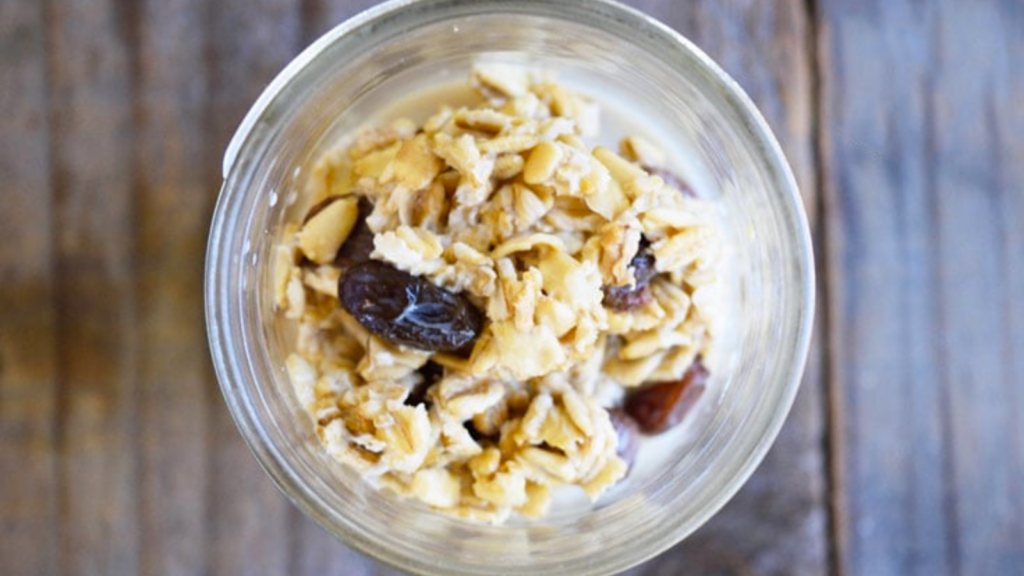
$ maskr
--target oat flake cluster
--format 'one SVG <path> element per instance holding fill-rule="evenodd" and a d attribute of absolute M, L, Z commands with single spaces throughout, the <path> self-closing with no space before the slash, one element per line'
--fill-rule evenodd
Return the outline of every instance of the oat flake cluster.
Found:
<path fill-rule="evenodd" d="M 481 99 L 474 108 L 443 107 L 420 127 L 405 119 L 361 133 L 346 146 L 327 152 L 315 165 L 308 190 L 311 202 L 322 204 L 303 221 L 289 224 L 276 250 L 275 291 L 277 309 L 297 322 L 297 342 L 286 364 L 298 397 L 315 421 L 317 434 L 331 456 L 359 471 L 367 481 L 457 516 L 498 523 L 514 512 L 533 518 L 547 513 L 553 488 L 576 484 L 593 500 L 627 474 L 627 464 L 617 452 L 618 438 L 608 412 L 632 388 L 651 382 L 679 380 L 699 355 L 708 353 L 715 330 L 716 268 L 720 250 L 712 205 L 685 190 L 663 170 L 664 154 L 639 136 L 624 139 L 618 152 L 585 144 L 598 130 L 599 106 L 539 73 L 516 67 L 493 65 L 474 68 L 469 81 Z M 371 332 L 338 304 L 339 279 L 358 259 L 359 244 L 367 257 L 421 278 L 472 303 L 484 318 L 482 330 L 468 348 L 455 352 L 436 352 L 392 344 Z M 617 290 L 631 296 L 625 305 L 610 305 L 606 293 Z M 638 286 L 638 256 L 654 264 Z"/>

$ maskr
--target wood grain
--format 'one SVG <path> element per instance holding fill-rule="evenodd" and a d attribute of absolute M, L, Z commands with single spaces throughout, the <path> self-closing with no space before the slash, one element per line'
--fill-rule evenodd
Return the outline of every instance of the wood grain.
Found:
<path fill-rule="evenodd" d="M 207 565 L 207 483 L 210 479 L 207 438 L 210 416 L 208 406 L 218 400 L 206 350 L 201 287 L 205 238 L 217 186 L 211 175 L 218 163 L 201 144 L 207 139 L 206 106 L 209 92 L 204 55 L 206 47 L 205 2 L 198 0 L 145 0 L 136 12 L 137 58 L 134 74 L 137 84 L 134 112 L 136 134 L 135 240 L 139 338 L 139 432 L 141 541 L 140 574 L 172 576 L 203 573 Z M 213 418 L 226 418 L 223 412 L 214 410 Z"/>
<path fill-rule="evenodd" d="M 1024 19 L 1020 3 L 912 2 L 908 1 L 849 3 L 826 0 L 821 11 L 819 52 L 823 94 L 822 142 L 828 230 L 833 398 L 843 426 L 835 428 L 839 474 L 837 532 L 841 575 L 1015 574 L 1024 564 L 1022 470 L 1020 357 L 1024 351 L 1019 325 L 1021 292 L 1020 276 L 1024 138 L 1019 102 L 1024 101 L 1024 81 L 1019 63 L 1024 55 L 1019 35 Z"/>
<path fill-rule="evenodd" d="M 129 16 L 125 5 L 111 1 L 61 0 L 49 3 L 49 69 L 52 82 L 51 121 L 57 286 L 56 302 L 60 393 L 60 410 L 57 416 L 61 445 L 61 497 L 62 573 L 69 575 L 130 574 L 139 567 L 137 428 L 137 324 L 133 272 L 133 138 Z"/>
<path fill-rule="evenodd" d="M 933 193 L 937 200 L 936 261 L 942 335 L 939 342 L 943 372 L 941 380 L 948 421 L 950 474 L 957 493 L 950 504 L 957 523 L 955 551 L 960 573 L 984 576 L 1024 571 L 1024 476 L 1018 474 L 1024 464 L 1024 429 L 1019 422 L 1024 400 L 1024 381 L 1013 371 L 1014 361 L 1024 355 L 1024 337 L 1009 322 L 1009 313 L 1024 300 L 1024 291 L 1010 292 L 1010 284 L 1024 257 L 1024 246 L 1018 229 L 1024 221 L 1024 115 L 1019 109 L 1024 103 L 1024 44 L 1024 6 L 1019 2 L 994 2 L 973 7 L 963 2 L 939 3 L 933 33 L 937 46 L 933 101 L 931 105 Z M 1005 244 L 1003 240 L 1016 237 L 1017 243 Z"/>
<path fill-rule="evenodd" d="M 211 390 L 208 447 L 210 451 L 210 490 L 206 512 L 208 524 L 208 572 L 216 576 L 230 576 L 247 574 L 287 574 L 290 564 L 289 505 L 260 468 L 245 446 L 216 391 Z M 299 50 L 300 14 L 298 3 L 287 0 L 226 0 L 209 5 L 208 22 L 208 131 L 204 153 L 216 164 L 208 174 L 209 193 L 213 196 L 220 183 L 219 163 L 229 139 L 244 115 L 265 86 Z"/>
<path fill-rule="evenodd" d="M 50 164 L 47 110 L 48 87 L 45 51 L 46 31 L 42 4 L 2 0 L 0 6 L 0 104 L 4 116 L 0 139 L 0 170 L 3 207 L 0 211 L 0 365 L 0 535 L 0 571 L 13 574 L 38 575 L 58 573 L 59 542 L 56 530 L 58 514 L 57 439 L 55 425 L 58 371 L 56 353 L 56 321 L 52 306 L 55 287 L 52 244 L 53 212 L 50 195 Z"/>
<path fill-rule="evenodd" d="M 357 14 L 380 3 L 378 0 L 302 0 L 302 41 L 304 46 L 309 44 L 332 28 Z"/>

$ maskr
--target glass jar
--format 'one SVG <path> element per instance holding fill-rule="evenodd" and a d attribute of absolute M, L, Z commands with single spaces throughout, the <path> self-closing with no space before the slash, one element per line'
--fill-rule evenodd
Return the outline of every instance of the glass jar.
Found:
<path fill-rule="evenodd" d="M 344 542 L 377 559 L 407 571 L 427 575 L 601 575 L 617 573 L 658 554 L 690 534 L 726 503 L 752 473 L 777 435 L 797 390 L 808 346 L 813 308 L 813 265 L 808 228 L 794 180 L 776 140 L 748 97 L 717 65 L 679 34 L 637 11 L 606 0 L 395 0 L 378 6 L 335 28 L 299 55 L 265 90 L 243 121 L 225 153 L 224 181 L 210 232 L 206 270 L 206 314 L 212 354 L 223 395 L 245 441 L 268 474 L 297 506 Z M 284 366 L 295 332 L 273 309 L 271 250 L 285 221 L 298 218 L 296 196 L 314 159 L 339 136 L 361 126 L 382 103 L 426 85 L 464 76 L 477 58 L 538 65 L 587 82 L 652 119 L 674 141 L 685 145 L 701 190 L 713 190 L 722 208 L 735 277 L 733 362 L 699 412 L 690 416 L 690 433 L 676 445 L 661 448 L 665 463 L 652 473 L 637 475 L 593 505 L 557 508 L 545 519 L 494 526 L 468 523 L 370 488 L 357 474 L 329 458 L 314 436 L 312 424 L 295 397 Z"/>

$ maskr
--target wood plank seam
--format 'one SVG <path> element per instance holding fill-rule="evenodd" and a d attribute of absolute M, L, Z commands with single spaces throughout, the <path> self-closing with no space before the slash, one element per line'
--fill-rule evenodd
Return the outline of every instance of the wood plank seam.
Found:
<path fill-rule="evenodd" d="M 820 40 L 821 28 L 818 0 L 804 0 L 808 23 L 806 47 L 810 62 L 810 91 L 813 180 L 817 201 L 815 214 L 810 215 L 814 248 L 818 301 L 815 312 L 822 335 L 823 344 L 819 350 L 822 373 L 825 381 L 821 410 L 824 420 L 822 447 L 825 472 L 826 531 L 827 558 L 826 567 L 830 575 L 845 576 L 842 559 L 843 551 L 837 533 L 844 506 L 839 497 L 844 491 L 838 488 L 843 479 L 835 467 L 837 455 L 841 456 L 841 447 L 836 435 L 836 421 L 841 418 L 835 403 L 840 395 L 834 386 L 832 348 L 830 344 L 831 324 L 831 284 L 828 269 L 829 255 L 825 216 L 829 200 L 825 192 L 826 171 L 822 137 L 827 124 L 822 121 L 824 109 L 822 90 L 823 77 Z"/>
<path fill-rule="evenodd" d="M 56 332 L 54 336 L 54 380 L 55 398 L 53 430 L 56 457 L 54 462 L 55 486 L 57 543 L 55 548 L 56 558 L 53 564 L 62 576 L 68 574 L 67 566 L 71 561 L 66 527 L 70 505 L 70 496 L 63 480 L 66 474 L 67 462 L 63 456 L 65 452 L 65 426 L 66 416 L 70 411 L 66 369 L 61 359 L 66 356 L 67 338 L 59 328 L 61 321 L 60 299 L 61 271 L 57 258 L 58 234 L 58 216 L 55 208 L 51 217 L 50 241 L 52 248 L 50 261 L 51 275 L 54 286 L 51 296 L 51 306 L 54 311 Z M 41 1 L 45 38 L 43 44 L 46 66 L 47 151 L 50 162 L 50 186 L 49 193 L 51 206 L 56 208 L 59 191 L 64 185 L 63 171 L 57 169 L 56 159 L 59 153 L 55 130 L 57 119 L 53 81 L 55 73 L 52 24 L 55 20 L 53 0 Z"/>
<path fill-rule="evenodd" d="M 50 564 L 65 575 L 64 567 L 66 560 L 64 536 L 64 517 L 67 501 L 62 480 L 64 472 L 63 445 L 64 432 L 63 421 L 66 405 L 64 385 L 66 380 L 62 363 L 64 339 L 59 328 L 60 321 L 58 309 L 60 278 L 57 260 L 57 234 L 56 193 L 60 177 L 59 171 L 55 170 L 56 146 L 54 135 L 54 95 L 51 41 L 49 34 L 52 13 L 51 2 L 41 2 L 44 38 L 41 44 L 46 71 L 45 94 L 47 154 L 50 187 L 48 191 L 50 206 L 50 275 L 52 286 L 50 294 L 54 333 L 53 337 L 54 417 L 52 435 L 54 455 L 53 472 L 56 526 L 52 527 L 58 533 L 53 550 L 55 557 Z"/>
<path fill-rule="evenodd" d="M 131 296 L 132 322 L 135 326 L 130 336 L 132 373 L 131 408 L 128 412 L 128 427 L 131 431 L 129 442 L 133 456 L 132 460 L 135 498 L 133 525 L 137 535 L 134 544 L 136 574 L 142 574 L 146 568 L 144 550 L 143 486 L 143 462 L 140 415 L 144 400 L 143 387 L 141 381 L 143 347 L 141 343 L 142 330 L 138 325 L 141 318 L 141 300 L 137 293 L 137 283 L 140 255 L 138 239 L 141 233 L 138 216 L 139 192 L 143 180 L 141 170 L 144 160 L 138 144 L 142 123 L 141 97 L 142 81 L 141 40 L 141 2 L 137 0 L 122 1 L 115 5 L 115 18 L 128 50 L 126 66 L 128 75 L 128 91 L 131 108 L 128 113 L 132 130 L 129 169 L 128 211 L 130 224 L 126 234 L 131 243 L 127 250 L 130 261 L 129 291 Z"/>
<path fill-rule="evenodd" d="M 822 363 L 826 381 L 824 414 L 825 420 L 826 497 L 828 502 L 829 558 L 830 573 L 836 576 L 847 576 L 846 570 L 848 554 L 844 527 L 849 525 L 844 485 L 846 457 L 843 440 L 845 427 L 843 394 L 840 378 L 840 363 L 836 361 L 839 342 L 833 328 L 833 320 L 839 300 L 835 296 L 834 290 L 837 285 L 836 273 L 830 264 L 829 255 L 833 252 L 832 235 L 828 233 L 828 227 L 834 224 L 827 216 L 835 213 L 835 193 L 827 176 L 831 171 L 827 149 L 830 137 L 828 123 L 824 121 L 826 110 L 826 89 L 824 71 L 828 64 L 829 35 L 825 26 L 819 0 L 806 0 L 810 21 L 809 28 L 813 37 L 809 47 L 813 58 L 812 110 L 814 126 L 814 160 L 819 201 L 819 229 L 816 235 L 816 260 L 821 296 L 816 312 L 822 315 L 821 325 L 825 334 Z"/>
<path fill-rule="evenodd" d="M 77 46 L 82 37 L 75 27 L 89 25 L 75 21 L 74 6 L 53 0 L 44 3 L 47 36 L 47 70 L 51 85 L 48 98 L 50 155 L 53 161 L 52 202 L 56 206 L 53 232 L 55 281 L 54 307 L 58 329 L 56 336 L 58 405 L 56 418 L 57 448 L 61 461 L 58 494 L 61 537 L 60 549 L 62 573 L 72 574 L 139 569 L 137 530 L 138 523 L 137 488 L 138 468 L 136 440 L 137 357 L 134 291 L 129 280 L 135 275 L 131 246 L 116 247 L 118 236 L 133 237 L 133 204 L 129 188 L 123 198 L 113 198 L 128 217 L 126 222 L 114 221 L 98 226 L 96 220 L 83 216 L 88 209 L 110 209 L 92 204 L 80 205 L 88 196 L 106 191 L 72 192 L 74 175 L 83 165 L 81 155 L 87 153 L 66 138 L 69 121 L 73 139 L 88 134 L 95 126 L 82 123 L 82 109 L 74 102 L 65 102 L 52 80 L 63 76 L 73 100 L 81 90 L 92 99 L 106 97 L 88 92 L 95 75 L 105 73 L 117 79 L 120 63 L 108 64 L 118 51 L 107 45 Z M 86 281 L 87 298 L 103 285 L 112 291 L 121 313 L 109 319 L 112 342 L 93 343 L 94 351 L 118 357 L 107 375 L 95 375 L 81 369 L 94 359 L 82 354 L 81 343 L 74 335 L 91 335 L 97 316 L 91 302 L 79 303 L 75 279 Z M 129 489 L 129 494 L 119 493 L 94 471 L 117 475 L 111 469 L 89 468 L 81 478 L 73 460 L 79 448 L 90 448 L 129 477 L 119 478 Z M 111 27 L 98 33 L 118 32 L 108 40 L 127 47 L 123 18 L 124 2 L 96 7 L 98 18 L 110 18 Z M 102 138 L 113 135 L 119 142 L 132 141 L 134 135 L 115 132 L 100 135 L 99 146 L 123 147 Z M 90 270 L 77 260 L 83 241 L 87 246 L 81 254 L 94 255 L 99 268 Z M 96 157 L 115 164 L 101 167 L 92 176 L 110 175 L 104 169 L 120 172 L 123 166 L 101 154 Z M 118 96 L 131 102 L 136 88 L 129 77 Z M 66 43 L 65 49 L 91 50 L 84 55 L 78 51 L 69 63 L 56 47 Z M 99 549 L 94 546 L 100 533 L 112 537 Z M 74 423 L 80 417 L 87 429 L 75 430 Z M 104 129 L 106 120 L 119 121 L 116 117 L 97 120 Z M 91 508 L 108 506 L 93 517 Z M 111 248 L 125 252 L 111 259 Z M 112 440 L 122 443 L 118 448 L 103 443 Z M 132 129 L 129 112 L 125 127 Z M 97 229 L 110 231 L 93 237 Z M 128 162 L 129 181 L 134 167 Z M 102 466 L 83 460 L 85 466 Z M 102 493 L 88 493 L 98 486 Z M 117 540 L 131 534 L 131 541 Z M 116 211 L 96 215 L 120 215 Z M 72 389 L 83 384 L 84 392 Z M 67 197 L 76 203 L 67 207 Z M 60 26 L 74 21 L 74 27 Z"/>
<path fill-rule="evenodd" d="M 204 501 L 207 503 L 202 510 L 205 574 L 213 574 L 213 552 L 209 549 L 215 524 L 216 509 L 213 504 L 217 495 L 216 463 L 217 459 L 215 419 L 225 417 L 227 408 L 221 397 L 219 382 L 215 377 L 204 397 L 202 418 L 206 422 L 205 437 L 203 441 L 204 451 L 203 466 L 206 472 L 202 488 Z M 206 2 L 202 11 L 202 20 L 204 45 L 202 51 L 203 60 L 204 82 L 207 91 L 202 107 L 203 123 L 206 127 L 205 132 L 207 151 L 202 169 L 203 180 L 212 183 L 220 182 L 222 177 L 219 151 L 214 143 L 217 133 L 215 125 L 216 109 L 213 95 L 217 57 L 213 39 L 215 20 L 217 16 L 216 2 Z"/>

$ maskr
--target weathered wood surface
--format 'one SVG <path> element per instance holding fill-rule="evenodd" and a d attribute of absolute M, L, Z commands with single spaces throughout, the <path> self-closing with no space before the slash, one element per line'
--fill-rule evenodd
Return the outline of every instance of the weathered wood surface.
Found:
<path fill-rule="evenodd" d="M 130 50 L 133 39 L 125 7 L 112 1 L 71 0 L 47 5 L 47 50 L 50 131 L 53 265 L 57 280 L 53 305 L 57 317 L 58 409 L 53 421 L 58 438 L 60 569 L 67 575 L 127 574 L 135 570 L 139 561 L 139 508 L 138 391 L 139 325 L 134 277 L 135 187 L 133 102 L 135 98 Z"/>
<path fill-rule="evenodd" d="M 738 79 L 760 106 L 793 163 L 815 231 L 822 287 L 816 336 L 803 387 L 777 445 L 738 496 L 689 540 L 628 574 L 777 575 L 1018 574 L 1024 563 L 1024 408 L 1024 40 L 1024 5 L 1014 0 L 995 1 L 637 0 L 632 2 L 692 38 Z M 211 372 L 202 320 L 202 264 L 206 230 L 219 182 L 219 160 L 228 137 L 266 82 L 305 44 L 373 0 L 0 0 L 0 201 L 0 509 L 0 573 L 18 575 L 195 574 L 398 575 L 342 546 L 291 507 L 259 469 L 231 424 Z"/>
<path fill-rule="evenodd" d="M 1024 305 L 1024 116 L 1024 5 L 1019 2 L 897 1 L 850 2 L 826 0 L 820 9 L 819 64 L 822 81 L 822 144 L 831 356 L 837 545 L 840 572 L 853 575 L 1019 575 L 1024 568 L 1024 429 L 1019 418 L 1024 406 L 1022 309 Z"/>
<path fill-rule="evenodd" d="M 203 238 L 213 201 L 208 185 L 215 175 L 215 163 L 208 159 L 207 108 L 210 91 L 204 60 L 205 47 L 204 4 L 201 0 L 147 0 L 138 4 L 132 16 L 136 49 L 134 66 L 135 186 L 135 271 L 139 324 L 139 429 L 140 533 L 139 574 L 182 576 L 206 571 L 210 558 L 208 535 L 213 501 L 206 488 L 213 480 L 208 464 L 210 417 L 216 418 L 215 384 L 203 346 L 202 299 L 198 287 L 202 273 Z"/>
<path fill-rule="evenodd" d="M 226 576 L 242 574 L 288 574 L 291 547 L 289 523 L 290 507 L 267 479 L 242 443 L 232 421 L 223 418 L 223 402 L 211 402 L 209 445 L 210 502 L 207 509 L 208 529 L 208 564 L 211 574 Z M 205 153 L 215 168 L 207 180 L 208 185 L 217 186 L 222 151 L 245 111 L 267 83 L 300 49 L 299 36 L 301 23 L 299 3 L 287 0 L 225 0 L 206 4 L 208 24 L 207 41 L 209 94 L 208 105 L 208 147 Z"/>
<path fill-rule="evenodd" d="M 56 416 L 58 371 L 56 317 L 53 304 L 55 296 L 54 208 L 50 194 L 53 179 L 50 156 L 50 135 L 47 104 L 49 85 L 47 76 L 45 18 L 41 5 L 13 0 L 1 0 L 0 5 L 0 110 L 4 111 L 0 132 L 0 264 L 0 327 L 0 571 L 18 574 L 59 574 L 59 551 L 61 543 L 55 528 L 60 525 Z"/>

